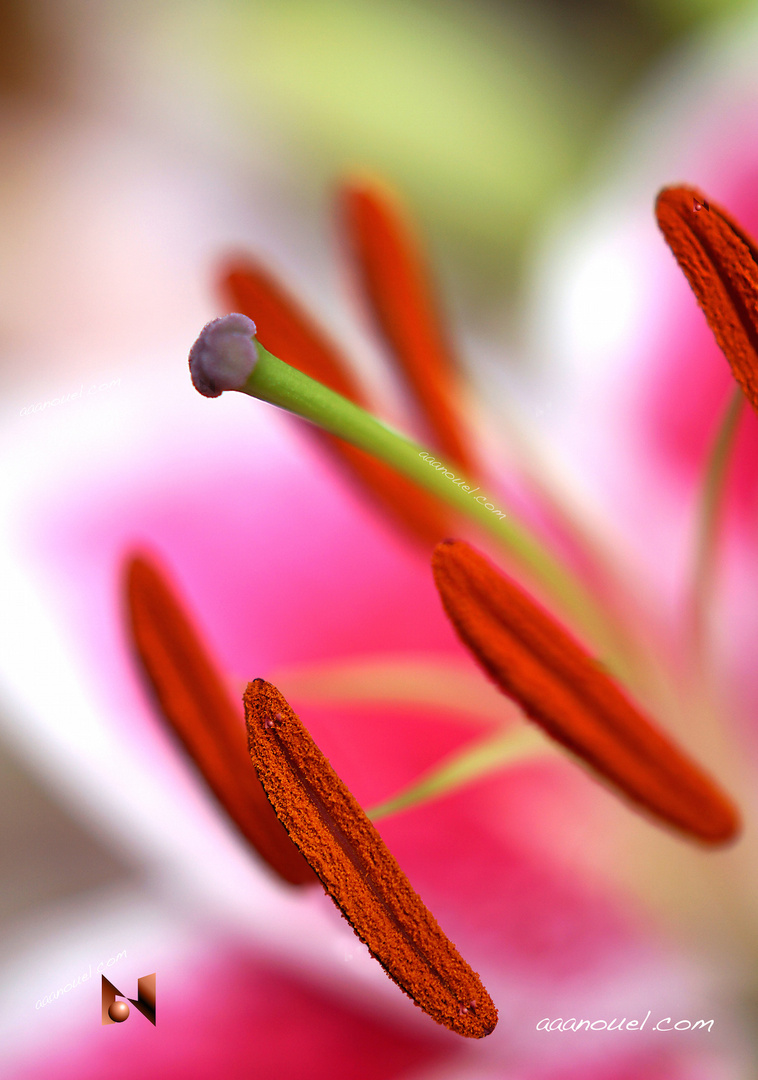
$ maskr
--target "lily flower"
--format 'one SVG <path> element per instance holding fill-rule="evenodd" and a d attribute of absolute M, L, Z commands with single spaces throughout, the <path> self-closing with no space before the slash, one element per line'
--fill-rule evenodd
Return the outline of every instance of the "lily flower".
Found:
<path fill-rule="evenodd" d="M 479 562 L 469 584 L 464 577 L 452 588 L 450 548 L 442 547 L 436 557 L 438 581 L 448 613 L 464 639 L 502 686 L 552 733 L 648 810 L 712 843 L 733 838 L 737 827 L 736 813 L 726 797 L 628 703 L 609 678 L 597 671 L 582 649 L 523 596 Z M 209 323 L 190 352 L 190 367 L 194 384 L 203 395 L 215 398 L 226 390 L 240 390 L 289 409 L 367 452 L 371 452 L 456 509 L 464 509 L 471 484 L 449 492 L 438 476 L 419 467 L 418 458 L 429 457 L 347 399 L 277 359 L 255 339 L 256 327 L 247 315 L 235 314 Z M 319 841 L 304 806 L 311 802 L 326 824 L 323 807 L 334 789 L 359 813 L 354 801 L 327 766 L 316 766 L 316 749 L 311 742 L 294 767 L 291 749 L 282 758 L 297 779 L 298 798 L 285 797 L 281 769 L 272 759 L 256 757 L 256 771 L 278 815 L 344 912 L 350 909 L 351 886 L 327 870 L 335 856 L 330 853 L 336 835 L 343 837 L 333 850 L 352 850 L 353 841 L 330 824 Z M 285 346 L 299 336 L 309 344 L 309 356 L 326 353 L 306 321 L 280 289 L 256 269 L 233 271 L 238 286 L 263 293 L 279 320 Z M 474 592 L 496 620 L 506 625 L 512 617 L 523 647 L 554 670 L 551 675 L 536 677 L 535 660 L 520 661 L 522 674 L 516 674 L 515 660 L 503 665 L 498 633 L 480 621 L 481 634 L 473 629 Z M 534 540 L 516 526 L 503 531 L 503 538 L 550 584 L 551 563 Z M 279 694 L 279 711 L 269 710 L 258 732 L 276 728 L 291 711 Z M 379 918 L 382 906 L 371 899 L 376 915 L 357 920 L 358 933 L 370 941 L 370 918 Z M 374 863 L 376 857 L 349 856 L 348 871 Z M 473 564 L 464 546 L 455 549 L 463 560 L 456 573 Z M 567 688 L 581 707 L 561 703 Z M 370 879 L 362 869 L 356 881 L 359 892 Z M 388 954 L 380 948 L 375 954 L 388 969 Z M 293 328 L 287 334 L 288 312 L 294 311 Z M 405 934 L 419 930 L 412 918 Z M 368 886 L 378 901 L 379 886 Z M 423 924 L 429 913 L 417 916 Z"/>
<path fill-rule="evenodd" d="M 620 1021 L 680 1010 L 705 1016 L 707 998 L 672 952 L 654 941 L 636 916 L 590 872 L 563 808 L 573 805 L 586 838 L 594 811 L 582 787 L 549 756 L 511 773 L 510 785 L 497 776 L 406 813 L 376 819 L 383 838 L 420 895 L 500 1006 L 500 1026 L 485 1040 L 462 1040 L 414 1010 L 323 904 L 317 890 L 278 885 L 228 828 L 156 727 L 154 704 L 146 708 L 116 599 L 118 563 L 134 540 L 170 561 L 186 607 L 202 614 L 201 635 L 224 660 L 222 679 L 230 696 L 251 662 L 282 686 L 362 805 L 373 807 L 485 737 L 503 743 L 514 722 L 507 702 L 487 693 L 445 625 L 423 555 L 385 534 L 304 440 L 261 420 L 251 438 L 247 409 L 199 423 L 208 406 L 194 395 L 179 402 L 166 433 L 166 403 L 176 395 L 173 380 L 165 393 L 150 379 L 156 402 L 152 429 L 145 425 L 143 385 L 134 389 L 148 466 L 143 473 L 130 438 L 119 466 L 111 458 L 99 481 L 91 466 L 82 498 L 54 501 L 58 475 L 48 479 L 45 521 L 24 534 L 29 559 L 45 558 L 57 581 L 75 581 L 77 590 L 56 600 L 75 635 L 76 654 L 89 697 L 74 698 L 55 665 L 48 726 L 36 726 L 35 735 L 70 772 L 80 728 L 79 783 L 96 786 L 103 824 L 128 851 L 136 851 L 161 947 L 146 932 L 148 915 L 132 889 L 110 897 L 109 957 L 127 945 L 131 977 L 158 969 L 157 1028 L 135 1015 L 124 1025 L 101 1029 L 95 982 L 34 1013 L 33 1020 L 49 1026 L 58 1007 L 73 1006 L 70 1028 L 58 1037 L 59 1075 L 96 1076 L 107 1066 L 128 1071 L 151 1054 L 165 1076 L 198 1075 L 220 1066 L 231 1076 L 244 1075 L 252 1061 L 274 1074 L 387 1078 L 412 1074 L 480 1078 L 518 1062 L 530 1070 L 550 1068 L 556 1049 L 535 1025 L 549 1014 L 601 1019 L 609 999 Z M 573 1059 L 585 1063 L 589 1077 L 612 1061 L 624 1068 L 662 1068 L 672 1055 L 657 1044 L 648 1024 L 644 1032 L 620 1031 L 598 1061 L 594 1040 L 579 1035 Z M 292 508 L 308 526 L 308 551 L 293 560 Z M 50 1068 L 27 1047 L 22 1075 L 33 1078 Z M 131 397 L 125 398 L 121 428 L 132 432 Z M 122 991 L 131 989 L 117 968 L 111 979 Z M 154 447 L 168 437 L 165 466 Z M 35 694 L 47 693 L 44 673 L 33 684 Z M 94 939 L 90 920 L 77 949 Z M 94 446 L 103 420 L 95 415 Z M 240 466 L 240 446 L 251 462 Z"/>
<path fill-rule="evenodd" d="M 479 563 L 466 586 L 453 588 L 450 573 L 453 548 L 438 549 L 436 571 L 446 608 L 461 635 L 497 682 L 552 734 L 647 809 L 702 838 L 718 843 L 735 837 L 738 818 L 728 799 L 634 709 L 608 678 L 595 671 L 589 658 L 528 601 Z M 443 463 L 443 476 L 426 468 L 430 456 L 374 419 L 353 403 L 276 358 L 255 340 L 256 326 L 248 316 L 231 315 L 207 325 L 190 352 L 190 368 L 195 388 L 207 396 L 217 396 L 225 390 L 239 390 L 289 409 L 383 461 L 455 509 L 482 517 L 470 495 L 473 484 L 460 482 Z M 407 266 L 419 267 L 421 260 L 405 254 L 413 249 L 387 203 L 375 192 L 352 200 L 361 209 L 367 204 L 371 212 L 348 218 L 357 235 L 364 279 L 369 282 L 369 299 L 404 368 L 417 373 L 416 354 L 426 357 L 427 381 L 443 386 L 452 365 L 428 341 L 444 341 L 416 283 L 419 276 L 407 273 Z M 552 585 L 561 570 L 518 523 L 501 527 L 502 512 L 498 512 L 498 536 L 541 575 L 544 586 Z M 533 633 L 519 633 L 525 651 L 523 676 L 505 675 L 496 655 L 506 655 L 498 641 L 498 623 L 507 631 L 531 624 Z M 532 693 L 529 685 L 547 655 L 547 664 L 584 704 L 579 707 L 562 704 L 556 690 Z M 420 297 L 419 325 L 432 327 L 418 346 L 403 319 L 403 305 L 408 295 Z M 437 406 L 421 396 L 419 403 L 426 415 L 439 418 Z M 254 290 L 272 293 L 254 272 L 248 279 Z M 458 571 L 474 565 L 461 547 Z M 450 427 L 445 410 L 438 424 L 443 437 Z M 477 602 L 485 605 L 476 630 L 473 614 Z M 281 322 L 286 325 L 286 306 L 280 301 Z M 540 658 L 543 640 L 552 644 Z M 568 590 L 578 593 L 567 573 Z M 395 279 L 391 271 L 395 264 L 401 268 Z M 302 317 L 295 322 L 302 334 Z M 428 359 L 437 356 L 436 368 Z M 509 626 L 511 608 L 515 624 Z"/>
<path fill-rule="evenodd" d="M 117 468 L 111 460 L 100 484 L 89 483 L 85 499 L 46 504 L 45 537 L 54 521 L 56 581 L 76 582 L 75 596 L 96 597 L 97 603 L 78 610 L 89 682 L 110 719 L 111 768 L 94 765 L 101 799 L 120 803 L 110 828 L 140 830 L 150 844 L 149 873 L 183 883 L 165 904 L 175 919 L 186 918 L 190 897 L 202 897 L 230 944 L 208 935 L 213 963 L 171 958 L 168 994 L 158 982 L 159 1027 L 146 1034 L 131 1023 L 109 1033 L 130 1039 L 106 1045 L 80 1028 L 65 1049 L 70 1073 L 98 1075 L 106 1065 L 130 1069 L 156 1049 L 146 1036 L 167 1032 L 160 1068 L 167 1077 L 219 1066 L 229 1075 L 243 1075 L 253 1061 L 274 1073 L 391 1077 L 412 1073 L 483 1077 L 513 1067 L 550 1074 L 557 1053 L 535 1027 L 545 1013 L 600 1017 L 609 998 L 630 1018 L 643 1001 L 663 1015 L 667 998 L 696 1005 L 699 993 L 670 954 L 651 944 L 619 898 L 607 894 L 588 869 L 575 826 L 594 794 L 537 741 L 521 743 L 515 708 L 472 673 L 434 594 L 427 557 L 405 545 L 339 483 L 305 439 L 260 412 L 252 433 L 243 400 L 214 412 L 199 400 L 166 409 L 176 390 L 164 394 L 154 380 L 138 389 L 141 446 L 130 441 Z M 134 544 L 160 552 L 203 621 L 191 644 L 180 633 L 163 666 L 204 668 L 193 650 L 206 638 L 225 662 L 215 681 L 229 698 L 252 664 L 285 691 L 381 832 L 394 857 L 500 1005 L 501 1024 L 487 1039 L 463 1042 L 408 1007 L 374 964 L 320 908 L 313 889 L 292 890 L 273 881 L 225 826 L 161 737 L 138 689 L 114 598 L 116 566 Z M 590 1040 L 579 1042 L 573 1059 L 589 1078 L 612 1067 L 651 1075 L 688 1075 L 676 1052 L 655 1043 L 656 1035 L 631 1030 L 600 1056 Z M 552 591 L 551 560 L 531 535 L 496 518 L 504 550 Z M 78 712 L 68 701 L 64 726 L 53 711 L 44 737 L 59 754 Z M 432 502 L 453 482 L 428 457 L 422 474 L 434 476 Z M 161 692 L 153 669 L 159 714 L 175 712 L 173 677 Z M 205 729 L 198 713 L 184 740 L 202 769 L 204 754 L 192 737 Z M 569 609 L 582 592 L 564 578 L 556 591 Z M 146 461 L 138 484 L 127 483 L 141 447 Z M 477 536 L 495 513 L 477 504 Z M 211 981 L 219 990 L 216 1006 L 197 989 Z M 205 690 L 190 678 L 190 713 Z M 146 426 L 145 398 L 156 402 L 152 427 Z M 215 794 L 231 802 L 223 772 Z M 531 764 L 503 775 L 499 770 L 528 758 Z M 125 432 L 137 428 L 131 413 L 121 421 Z M 236 749 L 220 762 L 235 770 Z M 59 601 L 71 617 L 72 593 Z M 567 821 L 566 804 L 579 815 Z"/>

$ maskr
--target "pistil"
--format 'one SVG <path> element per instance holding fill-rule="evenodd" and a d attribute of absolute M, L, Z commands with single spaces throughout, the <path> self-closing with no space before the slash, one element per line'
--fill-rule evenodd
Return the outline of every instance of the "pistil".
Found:
<path fill-rule="evenodd" d="M 488 532 L 507 552 L 568 614 L 595 641 L 612 642 L 618 654 L 630 645 L 626 635 L 597 604 L 580 582 L 526 529 L 489 499 L 477 483 L 355 404 L 273 355 L 258 340 L 256 363 L 244 383 L 230 387 L 296 414 L 380 460 Z M 191 350 L 197 356 L 209 355 L 203 344 L 206 327 Z M 203 393 L 199 383 L 204 378 L 202 372 L 195 386 Z M 214 368 L 224 365 L 214 362 Z"/>

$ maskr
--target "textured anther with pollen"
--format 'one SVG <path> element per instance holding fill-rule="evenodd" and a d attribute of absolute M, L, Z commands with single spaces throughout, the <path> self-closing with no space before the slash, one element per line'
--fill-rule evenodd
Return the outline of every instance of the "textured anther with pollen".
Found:
<path fill-rule="evenodd" d="M 463 642 L 503 692 L 516 701 L 530 719 L 638 806 L 681 831 L 709 844 L 720 844 L 735 838 L 740 820 L 734 805 L 710 778 L 630 701 L 618 684 L 599 667 L 574 638 L 516 584 L 464 541 L 447 541 L 437 546 L 433 559 L 434 577 L 446 612 Z"/>
<path fill-rule="evenodd" d="M 758 410 L 758 248 L 755 242 L 725 210 L 705 197 L 697 188 L 685 186 L 675 186 L 661 190 L 656 202 L 656 215 L 659 227 L 685 275 L 728 362 L 737 381 L 754 409 Z"/>
<path fill-rule="evenodd" d="M 479 1039 L 490 1034 L 497 1024 L 497 1011 L 479 977 L 464 960 L 414 890 L 374 826 L 276 687 L 259 678 L 249 684 L 244 696 L 250 754 L 264 790 L 289 836 L 319 877 L 335 904 L 393 981 L 435 1021 L 466 1037 Z"/>

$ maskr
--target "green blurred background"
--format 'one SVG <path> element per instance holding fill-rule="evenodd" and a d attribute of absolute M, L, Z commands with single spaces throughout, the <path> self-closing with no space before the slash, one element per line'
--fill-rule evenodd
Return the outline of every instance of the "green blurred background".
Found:
<path fill-rule="evenodd" d="M 132 0 L 65 0 L 59 2 L 4 0 L 0 38 L 0 89 L 6 101 L 48 100 L 60 108 L 92 108 L 157 117 L 169 138 L 192 143 L 207 153 L 229 154 L 239 166 L 259 152 L 261 137 L 287 155 L 294 168 L 298 198 L 315 202 L 338 173 L 355 166 L 376 170 L 398 183 L 431 233 L 452 251 L 484 300 L 514 286 L 534 226 L 550 201 L 570 199 L 592 168 L 597 146 L 638 83 L 682 40 L 707 33 L 748 5 L 744 0 L 400 0 Z"/>

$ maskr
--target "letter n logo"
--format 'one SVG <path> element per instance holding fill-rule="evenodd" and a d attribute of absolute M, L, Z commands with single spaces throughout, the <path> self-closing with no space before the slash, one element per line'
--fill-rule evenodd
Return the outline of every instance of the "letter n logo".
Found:
<path fill-rule="evenodd" d="M 123 1001 L 117 1001 L 117 996 L 121 998 L 126 997 L 102 974 L 101 994 L 102 1000 L 102 1025 L 124 1022 L 130 1015 L 129 1006 Z M 156 972 L 138 979 L 138 999 L 128 999 L 154 1026 L 156 1023 Z"/>

